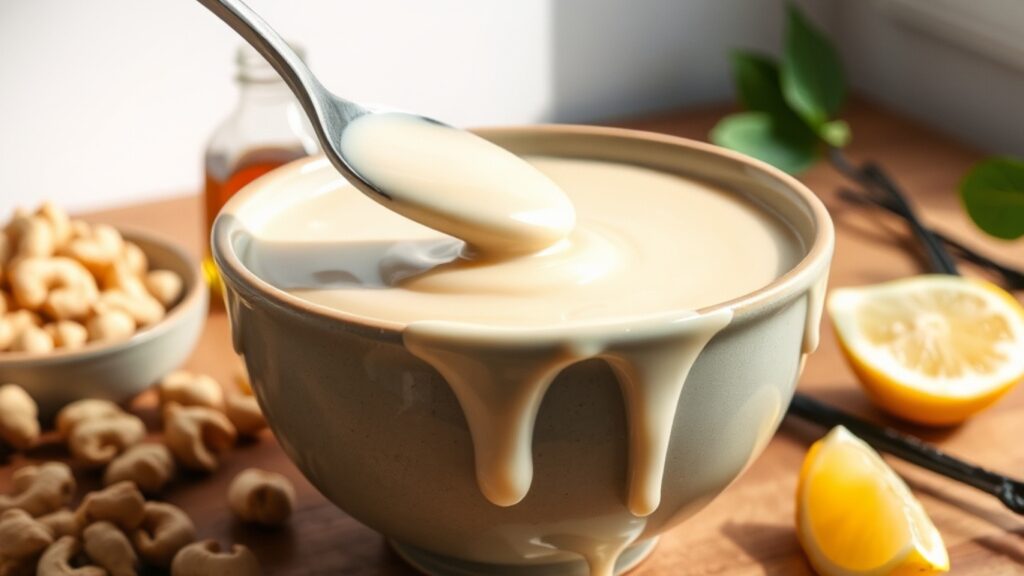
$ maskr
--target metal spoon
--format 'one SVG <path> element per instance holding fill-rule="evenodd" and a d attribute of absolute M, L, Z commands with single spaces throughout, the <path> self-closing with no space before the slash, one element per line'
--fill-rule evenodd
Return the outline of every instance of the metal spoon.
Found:
<path fill-rule="evenodd" d="M 266 58 L 292 90 L 310 120 L 323 150 L 334 167 L 361 192 L 394 212 L 465 241 L 475 252 L 505 255 L 532 252 L 549 246 L 568 236 L 576 220 L 571 201 L 556 184 L 535 167 L 510 152 L 478 136 L 421 115 L 367 108 L 328 92 L 297 55 L 272 28 L 240 0 L 198 0 L 201 4 L 230 26 Z"/>
<path fill-rule="evenodd" d="M 359 175 L 345 158 L 340 149 L 341 138 L 346 126 L 358 117 L 373 113 L 370 109 L 332 94 L 317 79 L 295 51 L 258 15 L 243 2 L 236 0 L 197 0 L 205 7 L 231 27 L 268 61 L 292 90 L 311 122 L 322 149 L 329 160 L 342 175 L 362 192 L 372 197 L 391 199 L 387 193 Z"/>

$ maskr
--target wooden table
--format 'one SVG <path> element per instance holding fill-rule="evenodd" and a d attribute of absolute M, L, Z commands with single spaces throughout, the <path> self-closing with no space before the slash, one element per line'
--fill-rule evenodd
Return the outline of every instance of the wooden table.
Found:
<path fill-rule="evenodd" d="M 380 535 L 364 527 L 330 504 L 303 479 L 269 434 L 226 455 L 222 469 L 210 479 L 191 477 L 179 481 L 167 498 L 192 514 L 202 536 L 245 543 L 255 551 L 269 574 L 309 574 L 390 575 L 415 573 L 388 550 Z M 794 496 L 798 470 L 806 449 L 824 431 L 800 422 L 785 422 L 758 462 L 706 509 L 664 536 L 656 553 L 632 574 L 639 575 L 755 574 L 801 575 L 811 573 L 793 532 Z M 1019 245 L 999 245 L 973 229 L 962 212 L 955 189 L 960 178 L 981 154 L 869 104 L 857 103 L 846 114 L 854 133 L 851 157 L 879 159 L 912 194 L 929 222 L 1013 263 L 1024 266 L 1024 249 Z M 876 411 L 866 400 L 840 356 L 834 336 L 826 320 L 820 350 L 810 359 L 799 389 L 872 420 L 887 423 L 922 436 L 949 451 L 995 470 L 1024 477 L 1024 387 L 1018 387 L 996 406 L 958 428 L 930 430 L 895 422 Z M 911 485 L 944 536 L 956 574 L 1024 574 L 1024 518 L 1015 516 L 990 497 L 898 461 L 889 460 Z M 914 246 L 900 222 L 889 216 L 843 205 L 834 195 L 842 180 L 826 165 L 818 165 L 802 178 L 829 206 L 838 228 L 837 250 L 831 278 L 832 287 L 872 283 L 921 272 Z M 297 511 L 288 527 L 277 531 L 248 528 L 233 521 L 224 504 L 226 487 L 237 471 L 250 465 L 280 471 L 295 481 L 299 495 Z M 196 253 L 200 251 L 201 201 L 193 196 L 89 215 L 89 219 L 145 227 L 184 243 Z M 211 374 L 227 383 L 235 371 L 223 310 L 215 309 L 188 367 Z M 658 117 L 623 124 L 632 127 L 702 139 L 725 110 L 720 108 Z M 52 447 L 41 447 L 26 455 L 15 455 L 0 471 L 0 490 L 8 489 L 11 469 L 61 453 Z M 154 401 L 151 394 L 136 400 L 142 412 L 150 411 Z"/>

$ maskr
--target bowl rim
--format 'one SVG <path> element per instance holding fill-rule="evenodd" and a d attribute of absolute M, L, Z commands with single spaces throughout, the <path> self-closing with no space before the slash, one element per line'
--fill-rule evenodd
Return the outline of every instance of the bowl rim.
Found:
<path fill-rule="evenodd" d="M 563 124 L 541 124 L 535 125 L 502 126 L 471 129 L 483 136 L 526 134 L 551 134 L 634 139 L 683 148 L 700 154 L 724 157 L 742 167 L 764 174 L 786 186 L 808 210 L 814 227 L 814 235 L 802 259 L 785 273 L 763 287 L 731 299 L 695 310 L 697 314 L 703 315 L 724 309 L 732 309 L 734 324 L 740 317 L 748 317 L 805 292 L 826 276 L 834 248 L 834 227 L 830 216 L 821 200 L 805 185 L 794 177 L 771 165 L 743 154 L 708 143 L 673 135 L 619 127 Z M 225 281 L 230 313 L 233 298 L 232 291 L 241 288 L 243 293 L 261 297 L 265 302 L 289 312 L 343 325 L 375 338 L 401 341 L 403 332 L 408 324 L 364 316 L 313 303 L 278 288 L 259 277 L 244 265 L 232 246 L 231 237 L 240 224 L 238 220 L 223 217 L 236 213 L 250 197 L 260 192 L 267 182 L 277 177 L 309 170 L 310 165 L 321 162 L 330 165 L 322 154 L 297 160 L 276 169 L 246 185 L 225 204 L 214 223 L 211 241 L 212 255 Z"/>
<path fill-rule="evenodd" d="M 161 320 L 154 324 L 136 332 L 130 338 L 111 343 L 93 342 L 76 349 L 55 349 L 45 353 L 21 352 L 0 352 L 0 367 L 64 364 L 69 364 L 114 354 L 159 338 L 183 320 L 194 307 L 202 305 L 207 295 L 207 287 L 201 276 L 198 260 L 180 245 L 160 235 L 130 226 L 115 226 L 125 240 L 160 246 L 184 264 L 192 276 L 185 281 L 189 289 Z"/>

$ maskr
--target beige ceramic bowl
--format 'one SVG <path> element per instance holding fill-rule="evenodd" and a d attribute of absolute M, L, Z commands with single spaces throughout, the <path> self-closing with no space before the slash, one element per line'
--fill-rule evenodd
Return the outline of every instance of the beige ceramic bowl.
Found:
<path fill-rule="evenodd" d="M 181 299 L 159 323 L 135 333 L 130 339 L 112 344 L 93 343 L 76 350 L 58 350 L 45 354 L 0 352 L 0 383 L 18 383 L 39 403 L 41 417 L 48 419 L 65 404 L 83 398 L 101 398 L 119 402 L 126 401 L 155 383 L 162 376 L 181 365 L 192 351 L 201 333 L 207 310 L 208 293 L 196 260 L 171 242 L 147 233 L 121 230 L 125 238 L 139 245 L 146 254 L 152 268 L 173 270 L 184 279 L 184 292 Z"/>
<path fill-rule="evenodd" d="M 609 532 L 639 531 L 639 538 L 619 559 L 620 571 L 634 565 L 652 548 L 659 534 L 694 513 L 722 491 L 761 451 L 774 432 L 790 400 L 806 354 L 815 348 L 824 289 L 833 247 L 833 227 L 821 202 L 798 181 L 767 165 L 717 147 L 673 137 L 610 128 L 545 126 L 484 130 L 479 133 L 516 153 L 610 160 L 653 167 L 742 191 L 777 212 L 794 230 L 805 247 L 805 258 L 792 270 L 761 290 L 707 309 L 732 308 L 733 321 L 710 341 L 689 373 L 677 408 L 659 507 L 649 518 L 635 518 L 625 509 L 627 434 L 622 395 L 613 373 L 602 360 L 586 360 L 563 371 L 546 393 L 533 436 L 534 477 L 529 493 L 521 503 L 504 509 L 486 501 L 475 481 L 472 441 L 461 409 L 449 386 L 434 369 L 405 351 L 399 325 L 369 321 L 314 305 L 274 288 L 246 268 L 246 226 L 255 227 L 293 198 L 337 176 L 323 158 L 289 164 L 247 187 L 228 204 L 215 224 L 212 249 L 225 279 L 235 347 L 245 356 L 257 397 L 285 451 L 318 489 L 347 513 L 390 538 L 401 554 L 429 574 L 586 574 L 585 566 L 575 554 L 560 552 L 546 542 L 584 526 Z"/>

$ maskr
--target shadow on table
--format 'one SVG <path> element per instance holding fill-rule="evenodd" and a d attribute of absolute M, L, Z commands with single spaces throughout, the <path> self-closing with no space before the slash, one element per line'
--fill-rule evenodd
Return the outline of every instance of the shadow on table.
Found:
<path fill-rule="evenodd" d="M 804 558 L 792 525 L 729 521 L 721 527 L 721 533 L 745 552 L 753 562 L 761 567 L 766 575 L 791 576 L 810 575 L 814 574 L 809 565 Z"/>

